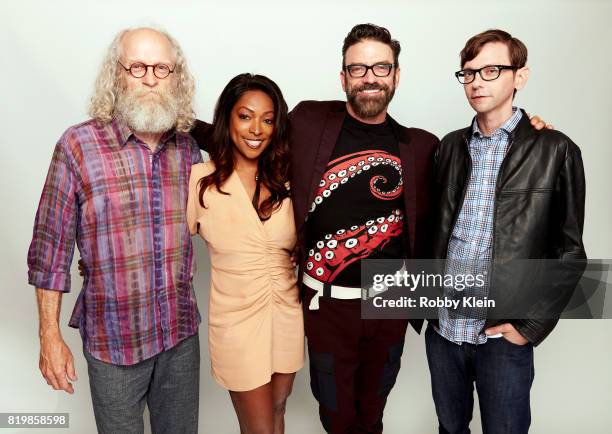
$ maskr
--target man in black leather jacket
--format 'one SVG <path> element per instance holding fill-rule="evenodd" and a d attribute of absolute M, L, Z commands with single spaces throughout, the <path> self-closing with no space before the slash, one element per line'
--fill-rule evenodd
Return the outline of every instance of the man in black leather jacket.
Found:
<path fill-rule="evenodd" d="M 430 321 L 426 334 L 426 346 L 440 433 L 468 433 L 472 412 L 474 382 L 478 391 L 484 433 L 527 433 L 530 423 L 529 395 L 533 377 L 533 350 L 554 328 L 580 277 L 586 256 L 582 240 L 584 215 L 585 181 L 580 149 L 560 131 L 546 129 L 538 131 L 532 127 L 526 114 L 512 105 L 516 91 L 522 89 L 528 79 L 527 50 L 522 42 L 502 30 L 489 30 L 471 38 L 461 53 L 461 69 L 456 74 L 476 115 L 470 127 L 450 133 L 442 140 L 436 156 L 433 231 L 433 257 L 443 259 L 492 261 L 487 288 L 489 297 L 498 301 L 497 311 L 484 310 L 467 317 L 440 310 L 440 320 Z"/>

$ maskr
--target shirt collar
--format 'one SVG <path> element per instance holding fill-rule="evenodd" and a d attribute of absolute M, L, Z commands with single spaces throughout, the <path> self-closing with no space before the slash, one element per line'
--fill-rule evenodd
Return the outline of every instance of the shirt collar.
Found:
<path fill-rule="evenodd" d="M 126 145 L 130 138 L 134 134 L 130 127 L 123 121 L 116 117 L 114 117 L 111 122 L 111 127 L 114 132 L 118 145 L 122 148 Z M 169 140 L 175 136 L 176 132 L 174 128 L 164 133 L 160 139 L 159 149 Z"/>
<path fill-rule="evenodd" d="M 490 135 L 494 136 L 498 134 L 503 130 L 509 136 L 514 130 L 522 117 L 522 111 L 517 108 L 513 106 L 512 109 L 513 113 L 511 117 L 502 125 Z M 472 137 L 482 137 L 486 136 L 479 130 L 477 119 L 475 116 L 472 123 Z"/>

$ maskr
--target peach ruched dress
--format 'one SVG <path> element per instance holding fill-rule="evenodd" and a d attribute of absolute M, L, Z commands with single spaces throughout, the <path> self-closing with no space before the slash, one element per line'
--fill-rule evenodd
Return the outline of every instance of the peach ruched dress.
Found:
<path fill-rule="evenodd" d="M 304 364 L 304 331 L 302 310 L 299 300 L 295 273 L 290 261 L 290 253 L 297 241 L 291 200 L 287 198 L 268 220 L 261 222 L 238 175 L 235 171 L 221 188 L 230 195 L 222 195 L 213 186 L 206 189 L 204 196 L 205 208 L 200 205 L 198 197 L 198 181 L 213 171 L 214 165 L 210 162 L 193 165 L 190 180 L 187 218 L 191 234 L 198 233 L 207 243 L 211 264 L 208 335 L 212 375 L 219 384 L 231 391 L 248 391 L 268 383 L 273 373 L 294 373 Z"/>

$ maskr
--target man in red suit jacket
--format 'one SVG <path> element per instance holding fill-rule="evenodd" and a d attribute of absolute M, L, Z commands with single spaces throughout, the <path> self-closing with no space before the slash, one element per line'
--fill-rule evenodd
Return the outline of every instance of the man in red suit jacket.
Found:
<path fill-rule="evenodd" d="M 387 114 L 387 108 L 399 83 L 400 71 L 398 59 L 401 44 L 392 38 L 387 29 L 370 24 L 361 24 L 354 27 L 344 40 L 341 82 L 348 101 L 302 101 L 291 112 L 291 149 L 292 155 L 291 184 L 300 251 L 300 280 L 302 284 L 305 328 L 308 342 L 312 391 L 319 403 L 320 418 L 325 429 L 331 433 L 382 433 L 382 417 L 387 397 L 397 378 L 408 321 L 403 319 L 361 319 L 361 259 L 395 259 L 427 256 L 425 252 L 433 155 L 439 139 L 424 130 L 403 127 Z M 411 321 L 411 325 L 420 333 L 422 321 Z"/>

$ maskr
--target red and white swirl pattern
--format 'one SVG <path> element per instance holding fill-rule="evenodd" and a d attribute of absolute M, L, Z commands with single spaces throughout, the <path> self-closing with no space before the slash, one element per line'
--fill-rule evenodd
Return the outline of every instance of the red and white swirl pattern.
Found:
<path fill-rule="evenodd" d="M 339 230 L 332 234 L 326 234 L 323 239 L 316 241 L 314 248 L 310 249 L 306 263 L 306 272 L 314 278 L 323 282 L 332 282 L 339 273 L 349 265 L 361 259 L 367 258 L 376 249 L 381 249 L 393 238 L 402 233 L 404 215 L 402 209 L 395 209 L 391 214 L 366 221 L 362 224 Z M 385 175 L 379 174 L 373 175 L 369 182 L 370 192 L 377 200 L 391 200 L 396 199 L 403 194 L 403 187 L 401 165 L 400 159 L 384 151 L 375 150 L 351 154 L 337 159 L 329 163 L 327 171 L 320 183 L 310 210 L 312 212 L 336 191 L 341 186 L 357 176 L 367 176 L 370 170 L 378 166 L 388 166 L 397 171 L 398 176 L 396 185 L 389 185 L 389 180 Z"/>

